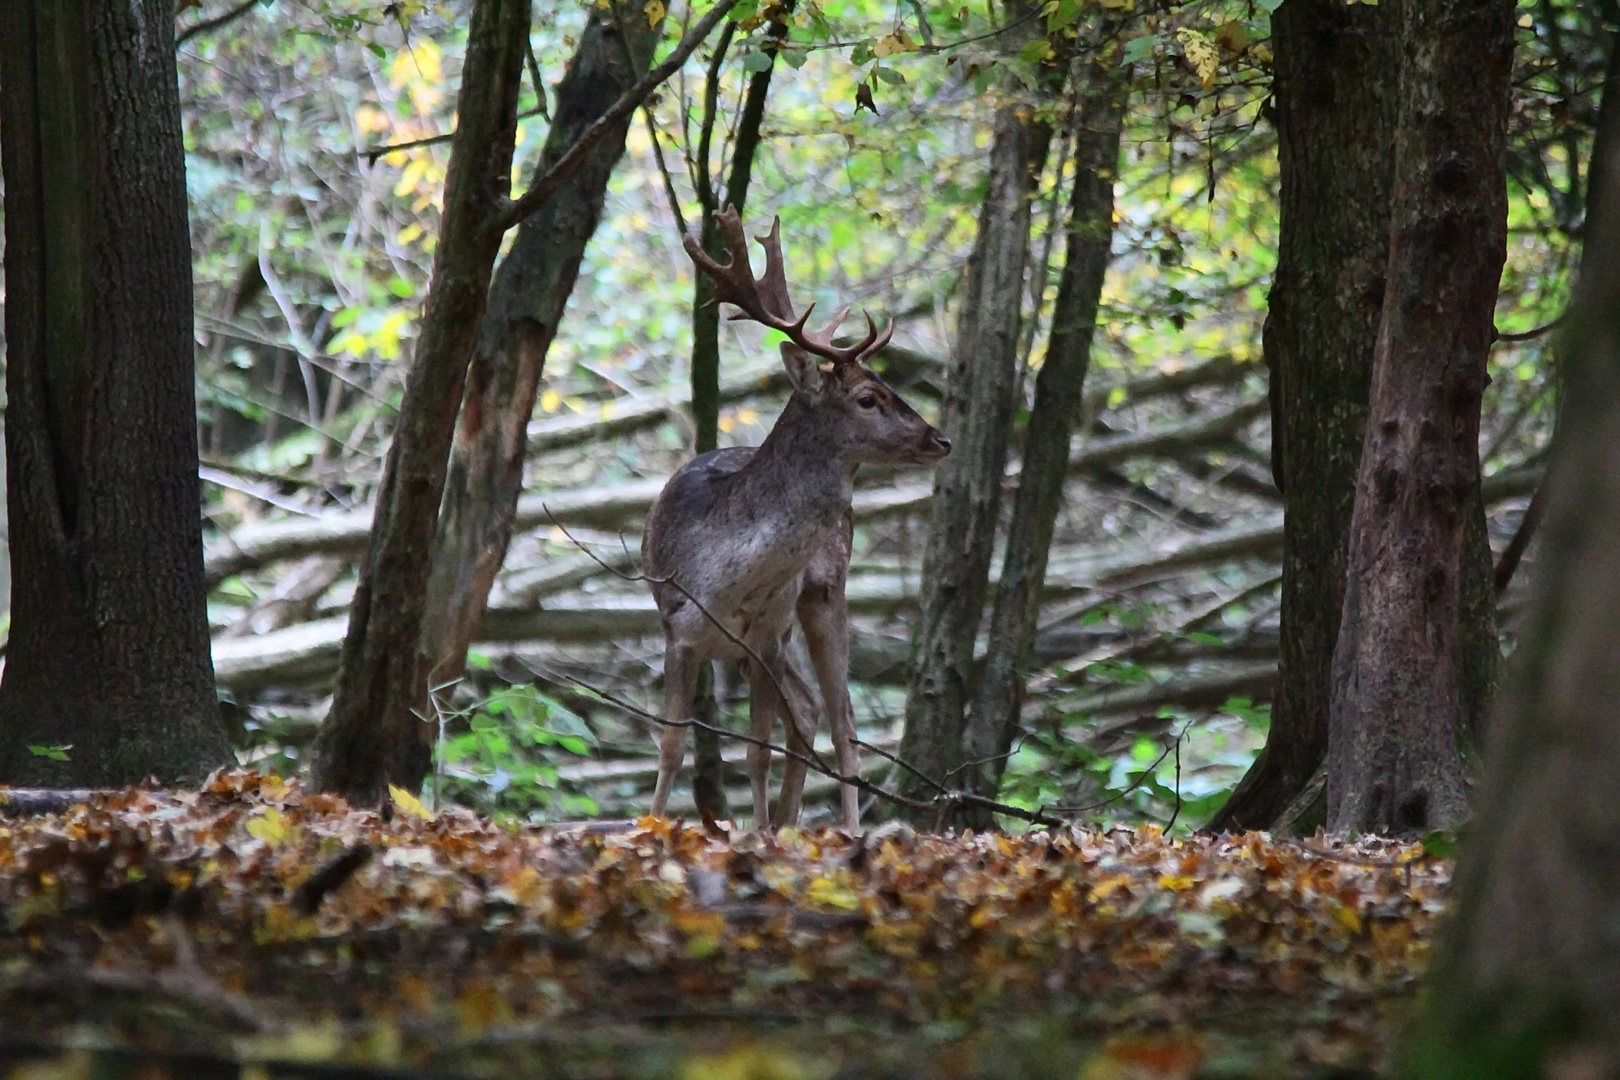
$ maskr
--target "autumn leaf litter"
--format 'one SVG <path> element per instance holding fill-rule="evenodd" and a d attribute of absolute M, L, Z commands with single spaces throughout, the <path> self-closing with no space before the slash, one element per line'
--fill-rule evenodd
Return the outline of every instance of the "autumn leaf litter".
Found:
<path fill-rule="evenodd" d="M 430 1057 L 447 1046 L 606 1023 L 845 1017 L 893 1025 L 972 1025 L 1029 1013 L 1061 1015 L 1068 1026 L 1092 1031 L 1201 1031 L 1283 1014 L 1295 1016 L 1296 1055 L 1375 1059 L 1389 1031 L 1389 1004 L 1408 997 L 1442 909 L 1451 866 L 1414 844 L 1274 841 L 1265 835 L 1166 837 L 1155 826 L 939 837 L 886 823 L 856 838 L 836 831 L 729 832 L 656 819 L 517 830 L 457 809 L 435 815 L 401 792 L 383 816 L 303 791 L 297 782 L 241 771 L 214 776 L 201 793 L 132 790 L 56 814 L 0 820 L 0 1005 L 9 1019 L 24 998 L 41 1028 L 82 1022 L 84 995 L 121 987 L 138 997 L 191 999 L 221 1012 L 213 1033 L 179 1035 L 143 1017 L 105 1035 L 110 1039 L 214 1040 L 232 1046 L 320 1026 L 335 1057 Z M 374 1051 L 379 1022 L 395 1033 L 384 1051 Z"/>

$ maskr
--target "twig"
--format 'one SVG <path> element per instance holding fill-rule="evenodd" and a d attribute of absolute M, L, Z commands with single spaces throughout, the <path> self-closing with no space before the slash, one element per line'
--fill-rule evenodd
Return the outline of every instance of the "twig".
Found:
<path fill-rule="evenodd" d="M 522 196 L 514 200 L 504 200 L 497 217 L 498 225 L 503 231 L 514 226 L 543 206 L 583 163 L 586 156 L 607 133 L 625 119 L 661 84 L 682 67 L 691 54 L 733 7 L 738 0 L 718 0 L 714 7 L 686 34 L 667 59 L 628 90 L 582 134 L 545 174 L 537 179 Z"/>
<path fill-rule="evenodd" d="M 367 158 L 368 164 L 374 165 L 378 158 L 395 152 L 448 143 L 454 138 L 455 130 L 447 133 L 399 143 L 376 146 L 359 151 L 359 155 Z M 516 119 L 521 120 L 539 116 L 550 121 L 543 104 L 518 113 Z"/>
<path fill-rule="evenodd" d="M 1514 343 L 1532 340 L 1551 332 L 1561 326 L 1565 320 L 1566 313 L 1561 313 L 1546 324 L 1527 331 L 1519 332 L 1505 333 L 1498 330 L 1494 334 L 1494 341 Z"/>
<path fill-rule="evenodd" d="M 1546 485 L 1544 480 L 1532 495 L 1531 501 L 1514 535 L 1495 566 L 1493 573 L 1494 592 L 1499 597 L 1507 590 L 1544 515 Z"/>
<path fill-rule="evenodd" d="M 177 34 L 175 42 L 176 48 L 198 35 L 217 29 L 234 21 L 261 3 L 263 0 L 244 0 L 246 1 L 220 15 L 197 22 Z"/>

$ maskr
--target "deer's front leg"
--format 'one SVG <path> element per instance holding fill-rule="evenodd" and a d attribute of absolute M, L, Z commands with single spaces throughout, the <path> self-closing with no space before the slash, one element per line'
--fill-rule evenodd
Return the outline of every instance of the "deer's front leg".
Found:
<path fill-rule="evenodd" d="M 788 757 L 785 763 L 781 793 L 778 802 L 776 824 L 782 826 L 796 825 L 800 817 L 803 787 L 808 765 L 802 758 L 811 758 L 819 716 L 813 696 L 799 668 L 790 655 L 784 652 L 781 679 L 790 707 L 782 710 L 787 747 L 801 757 Z"/>
<path fill-rule="evenodd" d="M 767 744 L 771 736 L 773 720 L 778 710 L 780 698 L 770 674 L 757 662 L 749 658 L 740 663 L 749 685 L 749 709 L 751 742 L 747 752 L 747 767 L 754 804 L 754 828 L 761 831 L 768 829 L 770 824 L 768 790 L 768 782 L 771 752 Z M 768 664 L 774 664 L 777 658 L 773 655 L 760 658 Z"/>
<path fill-rule="evenodd" d="M 696 688 L 699 662 L 692 648 L 667 639 L 664 666 L 665 688 L 665 725 L 659 739 L 659 770 L 651 810 L 652 816 L 665 817 L 670 790 L 683 762 L 687 727 L 694 716 L 693 699 Z"/>
<path fill-rule="evenodd" d="M 852 705 L 848 690 L 849 636 L 845 589 L 853 520 L 846 517 L 843 531 L 835 534 L 813 559 L 797 602 L 796 612 L 815 671 L 818 687 L 829 718 L 830 732 L 840 773 L 846 776 L 858 775 L 859 765 Z M 854 832 L 859 826 L 859 788 L 845 783 L 840 788 L 843 827 Z"/>

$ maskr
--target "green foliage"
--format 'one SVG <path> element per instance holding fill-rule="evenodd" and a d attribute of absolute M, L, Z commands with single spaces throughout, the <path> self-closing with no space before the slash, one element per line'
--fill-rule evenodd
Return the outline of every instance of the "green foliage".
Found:
<path fill-rule="evenodd" d="M 29 745 L 27 748 L 30 754 L 36 757 L 65 762 L 70 760 L 69 752 L 72 748 L 72 744 L 62 745 Z"/>
<path fill-rule="evenodd" d="M 504 689 L 475 706 L 444 718 L 444 735 L 437 746 L 435 772 L 436 802 L 455 801 L 488 812 L 536 821 L 593 815 L 597 806 L 591 799 L 562 792 L 558 782 L 558 763 L 591 755 L 597 739 L 586 723 L 560 703 L 528 685 Z"/>

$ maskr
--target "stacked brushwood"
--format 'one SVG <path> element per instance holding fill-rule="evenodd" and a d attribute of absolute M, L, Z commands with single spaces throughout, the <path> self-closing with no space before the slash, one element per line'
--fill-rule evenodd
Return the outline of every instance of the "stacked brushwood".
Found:
<path fill-rule="evenodd" d="M 1282 547 L 1281 504 L 1269 475 L 1266 398 L 1258 366 L 1220 358 L 1099 384 L 1086 397 L 1081 435 L 1071 448 L 1067 507 L 1053 542 L 1025 723 L 1068 731 L 1102 749 L 1162 721 L 1168 710 L 1211 711 L 1236 697 L 1264 703 L 1276 678 L 1276 591 Z M 564 698 L 598 730 L 599 757 L 561 769 L 561 780 L 614 814 L 643 807 L 657 767 L 645 719 L 608 716 L 590 691 L 604 690 L 647 706 L 655 701 L 661 626 L 646 586 L 635 579 L 642 518 L 683 453 L 683 394 L 673 391 L 588 403 L 530 426 L 531 484 L 518 505 L 515 538 L 481 626 L 479 651 L 488 658 L 463 688 L 469 703 L 501 682 L 533 682 Z M 372 510 L 362 507 L 248 516 L 209 537 L 205 566 L 214 594 L 216 679 L 263 743 L 297 747 L 310 739 L 336 671 L 356 562 L 365 547 Z M 917 599 L 931 476 L 900 471 L 857 479 L 857 549 L 849 577 L 854 694 L 870 775 L 882 775 L 899 740 L 897 698 L 905 682 L 909 621 Z M 723 384 L 722 399 L 739 416 L 766 415 L 747 441 L 756 441 L 786 384 L 775 364 L 742 370 Z M 1532 463 L 1498 467 L 1485 483 L 1495 538 L 1505 543 L 1540 473 Z M 928 358 L 895 349 L 894 366 L 914 397 L 943 381 Z M 807 796 L 831 793 L 832 781 L 812 776 Z M 739 742 L 724 755 L 739 765 L 747 749 Z M 1110 681 L 1123 664 L 1134 672 L 1130 681 Z"/>

